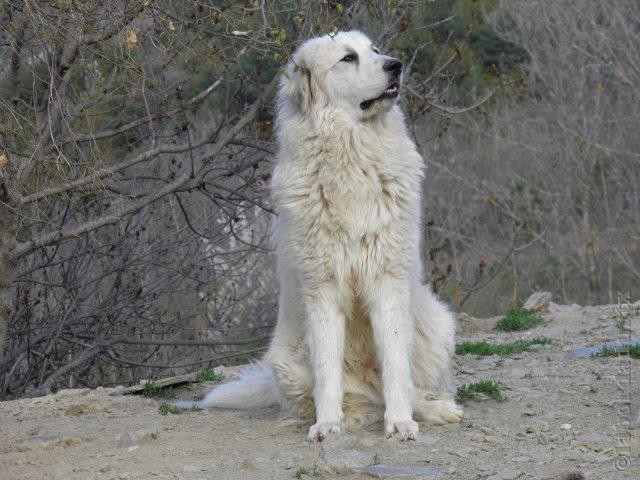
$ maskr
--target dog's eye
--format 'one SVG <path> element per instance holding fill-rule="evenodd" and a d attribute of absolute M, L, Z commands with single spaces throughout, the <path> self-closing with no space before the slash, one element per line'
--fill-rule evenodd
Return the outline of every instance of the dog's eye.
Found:
<path fill-rule="evenodd" d="M 375 52 L 373 53 L 380 54 L 380 50 L 376 47 L 372 47 L 372 50 Z"/>
<path fill-rule="evenodd" d="M 358 55 L 356 54 L 348 54 L 341 59 L 341 61 L 346 62 L 352 62 L 357 61 L 358 57 Z"/>

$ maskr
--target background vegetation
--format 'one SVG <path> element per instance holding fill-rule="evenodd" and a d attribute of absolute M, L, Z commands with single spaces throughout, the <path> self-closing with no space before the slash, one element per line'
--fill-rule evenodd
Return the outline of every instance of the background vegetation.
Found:
<path fill-rule="evenodd" d="M 367 32 L 383 50 L 402 58 L 407 68 L 403 103 L 410 129 L 427 163 L 424 254 L 429 282 L 453 308 L 481 315 L 495 314 L 517 305 L 534 290 L 550 290 L 558 302 L 598 303 L 615 302 L 617 290 L 640 292 L 640 139 L 637 134 L 640 111 L 640 11 L 637 1 L 552 0 L 212 1 L 137 0 L 110 2 L 9 0 L 0 4 L 0 398 L 39 394 L 61 387 L 109 385 L 244 360 L 262 350 L 275 317 L 276 292 L 268 230 L 274 214 L 266 190 L 275 147 L 272 141 L 273 96 L 280 68 L 303 38 L 353 27 Z"/>

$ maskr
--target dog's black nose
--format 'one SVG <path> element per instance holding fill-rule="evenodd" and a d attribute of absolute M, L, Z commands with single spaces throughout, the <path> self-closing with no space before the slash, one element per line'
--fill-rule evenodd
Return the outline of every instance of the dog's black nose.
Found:
<path fill-rule="evenodd" d="M 391 72 L 395 77 L 399 76 L 402 70 L 402 62 L 396 59 L 391 59 L 384 63 L 383 69 L 388 72 Z"/>

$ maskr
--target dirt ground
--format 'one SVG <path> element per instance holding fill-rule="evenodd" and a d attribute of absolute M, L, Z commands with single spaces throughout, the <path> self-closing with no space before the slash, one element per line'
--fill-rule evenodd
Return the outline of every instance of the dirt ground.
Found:
<path fill-rule="evenodd" d="M 465 403 L 465 418 L 461 423 L 422 429 L 418 441 L 405 443 L 384 439 L 380 425 L 352 431 L 314 446 L 306 442 L 306 428 L 281 425 L 275 409 L 237 412 L 216 410 L 160 415 L 159 401 L 136 395 L 122 395 L 122 389 L 66 390 L 51 396 L 0 403 L 0 479 L 280 479 L 328 477 L 351 479 L 382 478 L 507 479 L 568 479 L 640 480 L 640 361 L 629 356 L 573 358 L 570 350 L 603 342 L 640 338 L 640 318 L 637 303 L 627 323 L 631 328 L 620 330 L 614 315 L 614 306 L 589 307 L 552 305 L 549 313 L 544 314 L 545 323 L 527 332 L 502 333 L 491 330 L 497 319 L 460 318 L 459 340 L 485 340 L 496 343 L 544 335 L 553 339 L 554 343 L 505 358 L 466 356 L 456 357 L 456 380 L 461 384 L 487 379 L 503 382 L 504 402 L 475 397 Z M 178 391 L 181 398 L 191 398 L 211 385 L 195 384 Z"/>

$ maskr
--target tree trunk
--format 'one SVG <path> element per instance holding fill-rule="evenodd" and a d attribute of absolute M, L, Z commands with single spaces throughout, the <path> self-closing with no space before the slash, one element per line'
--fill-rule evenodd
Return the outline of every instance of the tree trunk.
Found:
<path fill-rule="evenodd" d="M 13 311 L 12 302 L 13 277 L 14 273 L 14 263 L 10 256 L 10 250 L 14 242 L 12 237 L 13 229 L 7 220 L 12 218 L 12 215 L 6 215 L 6 209 L 0 203 L 0 359 L 2 359 L 4 351 L 6 337 L 8 325 Z"/>
<path fill-rule="evenodd" d="M 12 255 L 16 240 L 16 235 L 19 228 L 16 199 L 18 194 L 15 190 L 15 173 L 6 155 L 0 152 L 0 364 L 2 363 L 8 327 L 13 310 L 12 302 L 13 282 L 15 267 L 15 262 Z"/>

